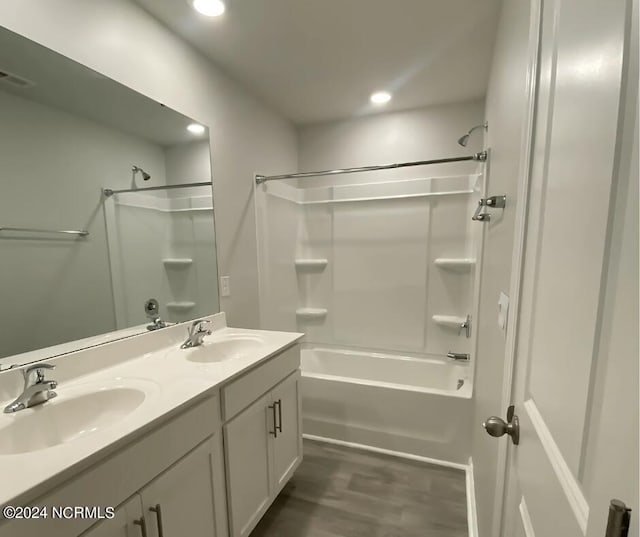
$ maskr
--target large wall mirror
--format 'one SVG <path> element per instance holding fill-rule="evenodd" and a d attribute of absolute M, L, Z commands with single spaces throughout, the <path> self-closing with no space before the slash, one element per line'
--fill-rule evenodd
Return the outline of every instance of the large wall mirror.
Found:
<path fill-rule="evenodd" d="M 0 370 L 146 331 L 152 320 L 145 310 L 146 300 L 156 298 L 160 315 L 166 322 L 182 322 L 219 311 L 217 265 L 208 128 L 87 68 L 0 27 Z"/>

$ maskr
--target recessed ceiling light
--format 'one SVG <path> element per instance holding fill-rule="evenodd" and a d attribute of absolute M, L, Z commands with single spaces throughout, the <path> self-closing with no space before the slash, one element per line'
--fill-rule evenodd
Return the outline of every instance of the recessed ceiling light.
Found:
<path fill-rule="evenodd" d="M 371 94 L 370 101 L 374 104 L 380 105 L 388 103 L 392 98 L 391 94 L 385 91 L 381 91 Z"/>
<path fill-rule="evenodd" d="M 226 8 L 225 3 L 221 0 L 193 0 L 192 5 L 195 10 L 201 14 L 210 17 L 215 17 L 220 16 L 224 13 Z"/>
<path fill-rule="evenodd" d="M 191 133 L 195 135 L 199 135 L 203 134 L 206 130 L 204 126 L 199 124 L 194 123 L 187 126 L 187 130 Z"/>

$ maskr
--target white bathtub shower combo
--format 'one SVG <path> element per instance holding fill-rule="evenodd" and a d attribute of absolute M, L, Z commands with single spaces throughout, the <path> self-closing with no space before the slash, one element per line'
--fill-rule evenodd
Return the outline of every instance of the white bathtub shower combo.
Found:
<path fill-rule="evenodd" d="M 452 174 L 429 177 L 414 177 L 368 174 L 357 182 L 346 176 L 319 177 L 311 181 L 280 180 L 256 185 L 256 192 L 260 264 L 261 320 L 264 329 L 298 330 L 307 333 L 301 348 L 304 434 L 455 464 L 467 464 L 470 455 L 473 383 L 475 359 L 475 333 L 483 226 L 471 219 L 483 191 L 483 163 L 459 163 Z"/>
<path fill-rule="evenodd" d="M 418 358 L 323 347 L 306 347 L 301 353 L 303 375 L 302 386 L 304 412 L 303 427 L 306 434 L 345 441 L 400 452 L 416 454 L 443 461 L 460 462 L 468 460 L 469 426 L 471 407 L 471 387 L 466 366 L 446 363 L 436 358 Z"/>

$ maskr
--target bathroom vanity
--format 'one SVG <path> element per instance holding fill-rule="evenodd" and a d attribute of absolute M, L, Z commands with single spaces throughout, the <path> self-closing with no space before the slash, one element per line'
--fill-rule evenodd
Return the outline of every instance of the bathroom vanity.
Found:
<path fill-rule="evenodd" d="M 299 383 L 299 340 L 303 334 L 227 328 L 223 313 L 209 317 L 213 331 L 199 347 L 180 349 L 188 328 L 183 324 L 48 360 L 56 368 L 43 373 L 58 382 L 56 397 L 40 405 L 0 416 L 0 505 L 17 507 L 14 520 L 0 517 L 0 537 L 30 537 L 41 534 L 50 537 L 174 537 L 248 536 L 302 460 L 302 446 Z M 22 373 L 15 369 L 0 374 L 0 398 L 6 406 L 22 391 Z"/>

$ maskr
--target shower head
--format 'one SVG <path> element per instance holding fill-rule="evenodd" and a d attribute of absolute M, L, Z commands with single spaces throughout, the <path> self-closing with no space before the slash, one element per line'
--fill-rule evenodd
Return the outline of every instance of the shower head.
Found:
<path fill-rule="evenodd" d="M 140 167 L 136 165 L 132 166 L 134 177 L 136 173 L 140 172 L 142 175 L 143 180 L 146 181 L 150 179 L 151 178 L 150 174 L 146 172 Z"/>
<path fill-rule="evenodd" d="M 468 132 L 458 139 L 457 143 L 461 146 L 466 147 L 468 143 L 469 139 L 470 136 L 473 131 L 480 128 L 485 128 L 483 129 L 488 130 L 488 124 L 489 123 L 485 122 L 483 124 L 477 125 L 471 128 Z"/>

